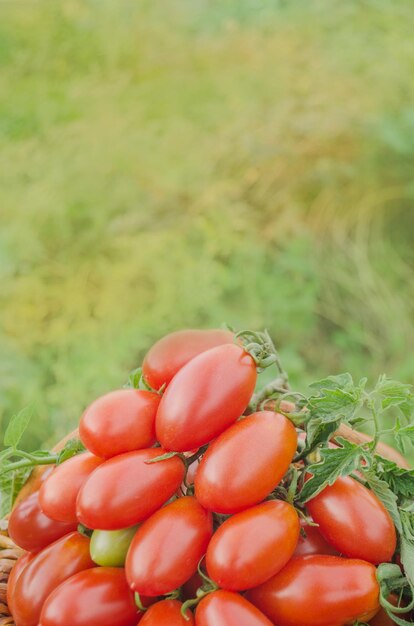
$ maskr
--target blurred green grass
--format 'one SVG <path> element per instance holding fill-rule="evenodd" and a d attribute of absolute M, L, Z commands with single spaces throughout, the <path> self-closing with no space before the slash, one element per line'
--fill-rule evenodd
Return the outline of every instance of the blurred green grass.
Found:
<path fill-rule="evenodd" d="M 123 383 L 129 370 L 137 366 L 150 342 L 169 330 L 187 326 L 212 327 L 226 321 L 237 327 L 270 328 L 294 384 L 301 388 L 318 377 L 346 370 L 375 379 L 382 371 L 411 383 L 414 373 L 413 184 L 414 150 L 414 6 L 410 1 L 268 0 L 169 0 L 168 4 L 145 1 L 43 0 L 0 4 L 0 323 L 0 410 L 2 431 L 11 414 L 26 404 L 34 404 L 38 413 L 27 439 L 28 446 L 57 439 L 75 423 L 85 405 L 98 394 Z"/>

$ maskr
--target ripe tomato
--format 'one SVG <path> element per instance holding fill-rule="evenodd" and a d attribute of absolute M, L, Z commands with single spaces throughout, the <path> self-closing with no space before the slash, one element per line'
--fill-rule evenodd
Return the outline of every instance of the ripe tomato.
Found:
<path fill-rule="evenodd" d="M 187 581 L 194 573 L 200 560 L 205 553 L 213 531 L 211 514 L 204 510 L 194 497 L 184 497 L 176 500 L 161 509 L 144 522 L 137 532 L 131 544 L 126 561 L 126 576 L 132 590 L 147 596 L 163 595 L 173 591 Z"/>
<path fill-rule="evenodd" d="M 298 543 L 293 556 L 304 556 L 312 554 L 318 554 L 322 555 L 325 554 L 338 555 L 338 552 L 329 544 L 325 540 L 320 533 L 317 527 L 306 522 L 305 520 L 301 519 L 300 523 L 302 529 L 307 536 L 303 536 L 300 532 Z"/>
<path fill-rule="evenodd" d="M 18 558 L 10 572 L 7 582 L 7 604 L 11 615 L 15 614 L 14 613 L 14 592 L 16 583 L 22 572 L 28 563 L 33 559 L 35 555 L 30 553 L 26 553 Z"/>
<path fill-rule="evenodd" d="M 351 477 L 342 477 L 337 479 L 333 485 L 326 488 L 318 495 L 307 503 L 307 508 L 314 521 L 319 524 L 319 531 L 327 541 L 343 555 L 353 558 L 359 558 L 375 564 L 391 560 L 396 548 L 396 532 L 391 517 L 380 500 L 376 497 L 374 493 Z"/>
<path fill-rule="evenodd" d="M 79 521 L 89 528 L 101 530 L 116 530 L 132 526 L 144 520 L 162 506 L 177 490 L 183 479 L 185 470 L 183 461 L 177 456 L 161 461 L 149 464 L 145 462 L 165 454 L 165 450 L 158 448 L 154 448 L 121 454 L 106 461 L 92 474 L 80 491 L 77 504 L 78 517 Z"/>
<path fill-rule="evenodd" d="M 255 587 L 269 579 L 282 569 L 292 556 L 298 541 L 300 529 L 299 519 L 294 507 L 284 501 L 268 501 L 246 510 L 227 519 L 218 529 L 213 536 L 208 547 L 206 557 L 206 566 L 209 577 L 215 581 L 219 587 L 232 591 L 239 591 Z"/>
<path fill-rule="evenodd" d="M 140 626 L 194 626 L 194 620 L 193 615 L 189 609 L 186 613 L 188 619 L 184 618 L 181 613 L 182 603 L 176 600 L 164 600 L 152 605 L 148 611 L 144 615 L 140 623 Z"/>
<path fill-rule="evenodd" d="M 234 335 L 229 331 L 221 329 L 203 330 L 195 330 L 191 329 L 174 332 L 163 337 L 152 346 L 144 358 L 142 371 L 147 383 L 153 388 L 158 390 L 164 384 L 168 385 L 177 372 L 189 361 L 196 356 L 209 349 L 227 343 L 233 343 Z"/>
<path fill-rule="evenodd" d="M 63 522 L 73 523 L 77 523 L 76 508 L 76 501 L 80 489 L 90 475 L 104 460 L 86 452 L 73 457 L 69 459 L 57 467 L 43 483 L 39 492 L 39 501 L 41 509 L 45 514 L 52 519 Z"/>
<path fill-rule="evenodd" d="M 234 344 L 226 344 L 207 350 L 190 361 L 178 372 L 167 388 L 161 400 L 156 418 L 156 428 L 157 438 L 165 449 L 177 451 L 188 451 L 206 444 L 221 433 L 241 415 L 247 407 L 255 387 L 257 376 L 256 366 L 252 357 L 239 346 Z"/>
<path fill-rule="evenodd" d="M 14 617 L 16 622 L 20 626 L 38 626 L 40 614 L 45 600 L 55 588 L 68 578 L 81 571 L 94 566 L 89 553 L 89 539 L 76 532 L 69 534 L 50 545 L 32 559 L 26 566 L 17 580 L 13 596 Z"/>
<path fill-rule="evenodd" d="M 122 453 L 151 447 L 155 442 L 155 418 L 160 399 L 158 394 L 149 391 L 133 389 L 121 389 L 109 393 L 95 400 L 85 411 L 80 421 L 79 432 L 80 438 L 87 449 L 98 457 L 109 458 Z"/>
<path fill-rule="evenodd" d="M 196 626 L 273 626 L 272 622 L 259 610 L 239 594 L 223 590 L 218 590 L 208 595 L 202 599 L 196 610 Z"/>
<path fill-rule="evenodd" d="M 123 568 L 114 568 L 98 567 L 81 572 L 73 576 L 62 584 L 49 596 L 44 605 L 38 626 L 136 626 L 143 614 L 136 607 L 133 596 L 128 587 Z"/>
<path fill-rule="evenodd" d="M 282 415 L 269 411 L 261 411 L 253 414 L 237 422 L 220 435 L 210 446 L 202 459 L 195 477 L 195 493 L 197 498 L 204 507 L 219 513 L 235 513 L 260 502 L 275 488 L 288 469 L 296 450 L 297 440 L 296 430 L 290 421 Z"/>
<path fill-rule="evenodd" d="M 91 558 L 97 565 L 109 567 L 124 567 L 126 556 L 130 545 L 137 530 L 136 526 L 133 527 L 120 530 L 103 531 L 95 530 L 92 535 L 90 545 Z"/>
<path fill-rule="evenodd" d="M 368 562 L 327 555 L 310 555 L 302 557 L 295 557 L 275 576 L 260 586 L 247 592 L 246 597 L 276 624 L 280 626 L 341 626 L 358 620 L 362 622 L 379 608 L 379 587 L 376 577 L 376 568 Z"/>
<path fill-rule="evenodd" d="M 61 537 L 77 529 L 77 523 L 67 522 L 60 522 L 53 520 L 48 517 L 41 511 L 39 501 L 39 493 L 35 492 L 22 501 L 15 507 L 10 516 L 8 526 L 8 534 L 15 543 L 24 550 L 31 552 L 37 552 Z"/>

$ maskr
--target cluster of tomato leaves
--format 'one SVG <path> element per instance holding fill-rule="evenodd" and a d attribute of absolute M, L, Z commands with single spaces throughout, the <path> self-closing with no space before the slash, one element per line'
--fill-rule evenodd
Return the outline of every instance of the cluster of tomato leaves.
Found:
<path fill-rule="evenodd" d="M 374 411 L 375 426 L 379 424 L 375 398 L 383 398 L 382 411 L 397 407 L 406 415 L 412 398 L 409 388 L 383 379 L 372 395 L 365 392 L 365 380 L 356 387 L 347 375 L 323 380 L 310 400 L 294 393 L 295 405 L 287 405 L 286 377 L 256 396 L 258 370 L 279 360 L 267 335 L 214 330 L 177 332 L 162 338 L 146 355 L 141 372 L 132 375 L 129 387 L 102 395 L 85 410 L 79 425 L 80 442 L 70 443 L 63 455 L 22 454 L 22 459 L 9 465 L 9 471 L 49 462 L 56 466 L 44 474 L 39 490 L 17 504 L 9 519 L 9 535 L 26 553 L 17 562 L 8 581 L 8 603 L 17 626 L 185 626 L 343 626 L 347 624 L 406 624 L 407 611 L 412 610 L 413 567 L 406 566 L 414 554 L 414 526 L 411 509 L 414 475 L 376 456 L 372 444 L 357 446 L 343 440 L 332 446 L 328 440 L 341 421 L 356 424 L 355 412 L 365 403 Z M 9 428 L 10 456 L 18 454 L 12 431 L 22 429 L 18 421 Z M 398 421 L 396 431 L 410 435 L 410 426 Z M 268 410 L 261 405 L 272 395 L 276 410 Z"/>

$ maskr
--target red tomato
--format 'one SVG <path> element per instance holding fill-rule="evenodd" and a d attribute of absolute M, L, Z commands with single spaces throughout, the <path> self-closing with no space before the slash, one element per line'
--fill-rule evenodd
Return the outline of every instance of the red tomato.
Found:
<path fill-rule="evenodd" d="M 234 335 L 229 331 L 221 329 L 205 330 L 195 330 L 191 329 L 174 332 L 163 337 L 152 346 L 144 358 L 142 371 L 147 382 L 153 389 L 158 389 L 164 384 L 168 385 L 177 372 L 187 363 L 196 356 L 207 350 L 220 345 L 234 342 Z"/>
<path fill-rule="evenodd" d="M 149 464 L 145 462 L 166 453 L 162 448 L 153 448 L 123 454 L 112 458 L 103 463 L 89 478 L 79 493 L 77 508 L 79 521 L 89 528 L 103 530 L 116 530 L 135 525 L 148 517 L 163 505 L 177 490 L 183 480 L 185 469 L 183 461 L 177 456 L 161 461 Z"/>
<path fill-rule="evenodd" d="M 196 626 L 274 626 L 267 617 L 241 595 L 231 592 L 223 590 L 218 590 L 208 595 L 201 601 L 196 610 Z"/>
<path fill-rule="evenodd" d="M 234 344 L 226 344 L 207 350 L 190 361 L 178 372 L 167 388 L 161 400 L 156 418 L 156 428 L 157 438 L 166 450 L 188 451 L 206 444 L 221 433 L 243 413 L 249 403 L 256 384 L 257 372 L 253 358 L 239 346 Z"/>
<path fill-rule="evenodd" d="M 126 561 L 126 573 L 131 589 L 147 596 L 163 595 L 173 591 L 187 581 L 197 569 L 198 563 L 205 553 L 213 531 L 211 514 L 204 510 L 194 497 L 184 497 L 176 500 L 158 511 L 142 524 L 138 530 L 130 546 Z"/>
<path fill-rule="evenodd" d="M 359 558 L 375 564 L 391 560 L 396 548 L 396 531 L 391 518 L 384 506 L 374 493 L 351 477 L 342 477 L 337 479 L 333 485 L 326 488 L 317 496 L 307 503 L 307 508 L 314 521 L 319 524 L 319 531 L 327 541 L 343 555 L 353 558 Z"/>
<path fill-rule="evenodd" d="M 284 501 L 268 501 L 246 510 L 227 519 L 218 529 L 213 536 L 208 547 L 206 557 L 206 566 L 209 577 L 215 581 L 219 587 L 232 591 L 239 591 L 255 587 L 269 579 L 282 569 L 292 556 L 298 541 L 300 529 L 299 519 L 294 507 Z"/>
<path fill-rule="evenodd" d="M 133 596 L 128 587 L 123 568 L 116 568 L 99 567 L 78 573 L 62 584 L 50 595 L 44 605 L 38 626 L 135 626 L 143 614 L 136 607 Z"/>
<path fill-rule="evenodd" d="M 80 421 L 79 432 L 80 438 L 86 448 L 99 457 L 109 458 L 122 453 L 151 447 L 155 442 L 155 418 L 160 399 L 158 394 L 149 391 L 133 389 L 121 389 L 107 394 L 94 401 L 85 411 Z"/>
<path fill-rule="evenodd" d="M 25 550 L 32 552 L 37 552 L 63 536 L 77 529 L 77 523 L 60 522 L 53 520 L 48 517 L 41 511 L 39 503 L 39 493 L 35 492 L 22 501 L 15 507 L 10 516 L 8 526 L 8 533 L 12 540 L 20 547 Z"/>
<path fill-rule="evenodd" d="M 329 544 L 325 540 L 320 533 L 317 527 L 312 525 L 301 519 L 300 523 L 302 529 L 307 536 L 303 536 L 300 532 L 298 543 L 293 556 L 304 556 L 312 554 L 318 554 L 323 555 L 325 554 L 338 555 L 338 552 Z"/>
<path fill-rule="evenodd" d="M 35 555 L 30 553 L 26 553 L 18 558 L 10 572 L 7 582 L 7 603 L 11 616 L 14 612 L 14 591 L 16 583 L 22 572 L 28 563 L 33 559 Z"/>
<path fill-rule="evenodd" d="M 90 475 L 104 460 L 86 452 L 73 457 L 69 459 L 57 467 L 43 483 L 39 492 L 39 501 L 41 509 L 45 514 L 52 519 L 63 522 L 73 523 L 77 523 L 76 508 L 76 502 L 79 491 Z"/>
<path fill-rule="evenodd" d="M 222 433 L 210 446 L 202 459 L 195 478 L 195 493 L 197 498 L 204 507 L 219 513 L 235 513 L 260 502 L 275 488 L 288 469 L 296 450 L 297 440 L 296 430 L 290 421 L 282 415 L 269 411 L 262 411 L 242 419 Z"/>
<path fill-rule="evenodd" d="M 368 562 L 327 555 L 310 555 L 303 557 L 295 557 L 275 576 L 263 584 L 247 592 L 246 597 L 278 626 L 340 626 L 357 621 L 364 622 L 366 617 L 379 608 L 379 587 L 376 577 L 376 568 Z"/>
<path fill-rule="evenodd" d="M 19 577 L 16 584 L 13 598 L 14 616 L 16 623 L 20 626 L 38 626 L 40 614 L 45 600 L 55 588 L 68 578 L 81 571 L 94 566 L 89 553 L 89 539 L 76 532 L 69 534 L 50 545 L 37 555 L 28 563 Z"/>
<path fill-rule="evenodd" d="M 140 626 L 194 626 L 194 620 L 193 615 L 189 609 L 186 613 L 188 619 L 184 618 L 181 613 L 182 603 L 175 600 L 165 600 L 152 605 L 150 608 L 144 615 L 140 623 Z"/>

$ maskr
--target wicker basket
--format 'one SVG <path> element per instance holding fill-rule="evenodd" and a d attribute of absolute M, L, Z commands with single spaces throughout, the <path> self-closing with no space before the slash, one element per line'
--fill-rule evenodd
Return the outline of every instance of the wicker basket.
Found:
<path fill-rule="evenodd" d="M 7 535 L 7 519 L 0 521 L 2 525 L 0 537 L 0 626 L 15 626 L 7 605 L 7 585 L 9 574 L 16 560 L 25 552 L 13 543 L 13 542 Z M 27 497 L 29 495 L 39 489 L 42 474 L 48 467 L 43 467 L 34 469 L 30 478 L 18 496 L 16 503 Z M 340 436 L 349 440 L 355 443 L 364 443 L 370 440 L 370 437 L 346 426 L 342 425 L 333 438 Z M 380 454 L 389 459 L 397 463 L 402 467 L 409 467 L 405 458 L 388 445 L 380 443 L 377 449 Z M 76 429 L 55 446 L 54 451 L 59 451 L 69 439 L 79 436 Z M 289 402 L 282 408 L 287 411 L 293 409 Z"/>

